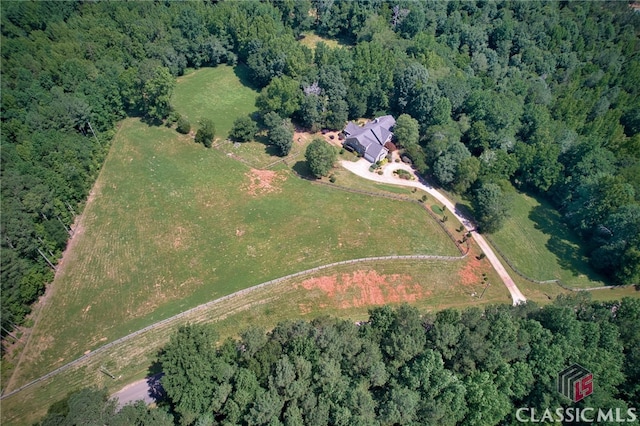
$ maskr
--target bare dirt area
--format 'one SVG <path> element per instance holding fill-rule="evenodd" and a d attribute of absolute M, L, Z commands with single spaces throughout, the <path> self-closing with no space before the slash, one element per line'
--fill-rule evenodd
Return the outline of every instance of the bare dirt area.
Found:
<path fill-rule="evenodd" d="M 250 182 L 242 188 L 250 195 L 255 196 L 271 193 L 276 193 L 281 191 L 281 187 L 279 185 L 287 178 L 283 175 L 275 171 L 252 169 L 244 175 L 246 176 Z"/>
<path fill-rule="evenodd" d="M 357 270 L 350 274 L 334 275 L 311 278 L 304 281 L 299 285 L 307 290 L 320 290 L 336 303 L 342 309 L 375 305 L 380 305 L 388 303 L 412 302 L 430 295 L 430 291 L 426 291 L 409 275 L 394 274 L 388 275 L 382 275 L 375 271 Z"/>
<path fill-rule="evenodd" d="M 482 273 L 484 269 L 486 269 L 480 260 L 479 260 L 474 256 L 469 256 L 464 267 L 458 273 L 461 285 L 469 286 L 476 285 L 482 281 Z"/>
<path fill-rule="evenodd" d="M 293 140 L 295 146 L 300 147 L 304 146 L 307 142 L 310 142 L 313 137 L 317 135 L 318 134 L 313 134 L 308 132 L 303 129 L 299 128 L 296 127 L 294 134 Z"/>
<path fill-rule="evenodd" d="M 301 128 L 296 128 L 294 134 L 294 145 L 301 147 L 315 138 L 321 138 L 325 140 L 330 144 L 340 148 L 342 147 L 342 141 L 339 136 L 342 131 L 327 131 L 311 133 Z"/>

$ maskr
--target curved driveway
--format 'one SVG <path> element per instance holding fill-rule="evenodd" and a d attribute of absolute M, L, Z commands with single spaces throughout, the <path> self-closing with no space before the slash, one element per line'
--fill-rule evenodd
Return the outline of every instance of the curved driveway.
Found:
<path fill-rule="evenodd" d="M 526 302 L 526 298 L 520 291 L 484 237 L 475 231 L 475 225 L 471 219 L 458 210 L 452 202 L 442 194 L 423 180 L 418 177 L 410 166 L 404 163 L 390 163 L 384 167 L 382 176 L 369 171 L 370 163 L 363 158 L 356 162 L 344 161 L 340 163 L 344 168 L 361 177 L 373 181 L 395 185 L 414 187 L 424 190 L 435 198 L 452 212 L 468 231 L 471 232 L 477 244 L 482 250 L 510 292 L 514 305 Z M 410 180 L 401 179 L 393 175 L 393 171 L 402 169 L 411 173 L 416 179 L 409 181 Z"/>

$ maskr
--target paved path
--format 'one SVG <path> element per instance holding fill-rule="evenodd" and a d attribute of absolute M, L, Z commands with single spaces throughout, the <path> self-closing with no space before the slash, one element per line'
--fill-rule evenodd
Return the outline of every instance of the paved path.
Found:
<path fill-rule="evenodd" d="M 111 398 L 118 398 L 118 409 L 122 408 L 125 405 L 142 399 L 147 404 L 155 402 L 162 397 L 162 390 L 160 384 L 161 375 L 159 374 L 129 384 L 111 396 Z"/>
<path fill-rule="evenodd" d="M 356 162 L 348 161 L 341 161 L 341 165 L 346 169 L 357 175 L 366 179 L 382 183 L 419 188 L 430 194 L 446 207 L 449 211 L 453 213 L 468 231 L 471 232 L 477 244 L 482 250 L 510 292 L 514 305 L 526 302 L 526 298 L 520 291 L 484 237 L 475 231 L 475 225 L 472 220 L 459 210 L 455 206 L 451 201 L 424 180 L 419 178 L 411 167 L 404 163 L 389 163 L 384 167 L 382 176 L 369 171 L 370 163 L 363 158 Z M 411 173 L 415 178 L 415 180 L 405 180 L 394 176 L 393 171 L 402 169 Z"/>

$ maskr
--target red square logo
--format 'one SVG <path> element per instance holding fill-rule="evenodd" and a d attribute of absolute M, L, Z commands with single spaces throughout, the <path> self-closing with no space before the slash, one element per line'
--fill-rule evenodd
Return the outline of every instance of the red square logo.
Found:
<path fill-rule="evenodd" d="M 574 402 L 580 401 L 593 392 L 593 376 L 591 372 L 578 364 L 574 364 L 561 372 L 558 376 L 558 391 Z"/>

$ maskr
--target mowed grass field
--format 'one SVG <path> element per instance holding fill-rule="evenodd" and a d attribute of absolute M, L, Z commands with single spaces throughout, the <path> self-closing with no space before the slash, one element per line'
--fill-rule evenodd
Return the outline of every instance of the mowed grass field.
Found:
<path fill-rule="evenodd" d="M 561 220 L 560 214 L 544 200 L 538 199 L 522 193 L 514 192 L 511 215 L 501 230 L 490 236 L 497 246 L 520 271 L 531 278 L 543 281 L 547 280 L 560 279 L 566 285 L 577 288 L 597 287 L 607 285 L 600 276 L 592 269 L 576 235 L 571 232 Z"/>
<path fill-rule="evenodd" d="M 223 139 L 227 137 L 235 119 L 241 116 L 248 115 L 256 111 L 255 102 L 257 92 L 251 86 L 247 68 L 241 65 L 236 67 L 221 65 L 214 68 L 205 68 L 194 70 L 179 78 L 172 100 L 174 109 L 190 121 L 193 131 L 197 131 L 199 119 L 206 118 L 213 120 L 216 128 L 216 138 Z"/>
<path fill-rule="evenodd" d="M 131 382 L 145 377 L 159 350 L 168 340 L 177 327 L 188 322 L 193 323 L 214 322 L 222 338 L 237 337 L 240 330 L 257 325 L 267 330 L 282 320 L 311 319 L 321 315 L 331 315 L 355 321 L 366 320 L 369 307 L 385 302 L 396 304 L 406 301 L 426 312 L 452 307 L 476 306 L 494 303 L 510 303 L 509 293 L 492 272 L 487 262 L 482 263 L 479 269 L 487 271 L 491 282 L 499 284 L 488 286 L 482 298 L 478 297 L 486 286 L 478 280 L 471 283 L 463 272 L 476 260 L 468 258 L 455 261 L 381 261 L 339 266 L 252 291 L 239 297 L 231 298 L 144 333 L 83 361 L 52 379 L 41 382 L 2 401 L 2 424 L 32 424 L 44 415 L 49 405 L 61 399 L 71 391 L 86 386 L 107 387 L 110 392 L 115 392 Z M 115 381 L 99 370 L 104 367 L 115 376 Z"/>
<path fill-rule="evenodd" d="M 117 338 L 194 306 L 247 287 L 278 277 L 335 261 L 372 256 L 411 254 L 458 255 L 455 246 L 419 205 L 350 193 L 316 185 L 295 177 L 287 170 L 260 173 L 214 149 L 207 149 L 165 127 L 150 127 L 133 118 L 122 123 L 72 245 L 53 284 L 54 290 L 41 313 L 11 387 L 15 388 Z"/>

